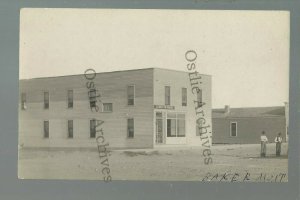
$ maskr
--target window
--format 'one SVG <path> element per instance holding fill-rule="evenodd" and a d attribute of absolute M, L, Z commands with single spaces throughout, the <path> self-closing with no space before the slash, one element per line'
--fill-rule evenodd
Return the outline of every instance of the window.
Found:
<path fill-rule="evenodd" d="M 93 119 L 91 120 L 90 121 L 90 138 L 95 138 L 96 134 L 96 121 L 97 120 Z"/>
<path fill-rule="evenodd" d="M 130 138 L 134 138 L 134 119 L 133 118 L 129 118 L 128 120 L 127 118 L 127 137 Z"/>
<path fill-rule="evenodd" d="M 176 137 L 176 119 L 167 119 L 167 137 Z"/>
<path fill-rule="evenodd" d="M 127 91 L 128 105 L 134 105 L 135 103 L 135 86 L 133 85 L 131 85 L 127 87 Z"/>
<path fill-rule="evenodd" d="M 103 103 L 103 112 L 112 112 L 113 111 L 113 107 L 112 103 Z"/>
<path fill-rule="evenodd" d="M 44 109 L 49 109 L 49 92 L 44 92 Z"/>
<path fill-rule="evenodd" d="M 177 114 L 177 137 L 185 137 L 185 115 L 183 114 Z"/>
<path fill-rule="evenodd" d="M 196 130 L 196 136 L 200 136 L 202 134 L 207 133 L 203 131 L 207 130 L 206 131 L 208 130 L 204 129 L 207 127 L 203 127 L 204 125 L 203 120 L 199 120 L 197 121 Z"/>
<path fill-rule="evenodd" d="M 182 88 L 182 106 L 187 106 L 187 88 Z"/>
<path fill-rule="evenodd" d="M 171 113 L 167 114 L 167 137 L 185 137 L 185 114 L 182 114 Z"/>
<path fill-rule="evenodd" d="M 93 108 L 97 106 L 96 103 L 97 102 L 93 100 L 93 102 L 91 99 L 90 104 L 90 108 Z"/>
<path fill-rule="evenodd" d="M 165 86 L 165 105 L 170 105 L 170 86 Z"/>
<path fill-rule="evenodd" d="M 88 93 L 90 105 L 90 108 L 93 108 L 97 106 L 96 103 L 97 102 L 96 97 L 96 90 L 95 89 L 91 89 Z"/>
<path fill-rule="evenodd" d="M 68 138 L 73 138 L 73 120 L 68 120 Z"/>
<path fill-rule="evenodd" d="M 156 112 L 156 135 L 155 140 L 156 144 L 160 144 L 163 143 L 163 126 L 164 128 L 163 123 L 163 116 L 162 112 Z"/>
<path fill-rule="evenodd" d="M 163 117 L 163 116 L 162 112 L 156 112 L 156 118 L 162 119 Z"/>
<path fill-rule="evenodd" d="M 237 123 L 235 122 L 231 122 L 230 127 L 230 136 L 235 137 L 237 136 Z"/>
<path fill-rule="evenodd" d="M 21 96 L 21 109 L 24 110 L 26 109 L 26 93 L 22 93 Z"/>
<path fill-rule="evenodd" d="M 199 89 L 197 91 L 197 99 L 198 107 L 201 107 L 202 105 L 202 91 L 203 90 Z"/>
<path fill-rule="evenodd" d="M 68 90 L 68 108 L 73 108 L 73 90 Z"/>
<path fill-rule="evenodd" d="M 49 138 L 49 121 L 44 121 L 44 138 Z"/>

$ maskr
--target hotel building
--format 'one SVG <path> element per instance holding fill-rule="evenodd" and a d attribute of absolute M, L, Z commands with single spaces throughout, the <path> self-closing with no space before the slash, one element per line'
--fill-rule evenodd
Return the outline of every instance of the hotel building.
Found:
<path fill-rule="evenodd" d="M 59 147 L 92 148 L 96 147 L 96 124 L 95 119 L 105 121 L 101 126 L 105 139 L 111 148 L 154 148 L 160 146 L 174 145 L 185 146 L 202 146 L 196 122 L 197 117 L 195 110 L 196 103 L 204 102 L 202 107 L 206 124 L 211 124 L 211 75 L 199 75 L 199 89 L 195 95 L 191 87 L 190 75 L 186 72 L 155 68 L 142 69 L 99 73 L 95 74 L 93 81 L 94 87 L 101 96 L 97 97 L 98 112 L 92 112 L 87 86 L 89 81 L 84 74 L 55 77 L 37 78 L 20 80 L 19 125 L 19 144 L 23 147 Z"/>

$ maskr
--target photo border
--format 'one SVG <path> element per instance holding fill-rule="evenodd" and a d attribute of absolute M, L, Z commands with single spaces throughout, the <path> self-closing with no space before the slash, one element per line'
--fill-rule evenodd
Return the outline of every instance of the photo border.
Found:
<path fill-rule="evenodd" d="M 300 3 L 292 0 L 188 0 L 164 0 L 160 1 L 142 0 L 105 0 L 101 1 L 89 0 L 42 0 L 38 1 L 30 0 L 5 0 L 0 2 L 0 70 L 0 125 L 1 129 L 0 138 L 0 199 L 8 200 L 13 199 L 33 200 L 38 199 L 48 200 L 59 199 L 69 200 L 84 199 L 145 199 L 223 199 L 262 199 L 266 200 L 283 199 L 300 199 L 299 188 L 299 154 L 300 150 L 299 125 L 299 115 L 300 109 L 299 105 L 300 97 L 299 80 L 300 16 L 299 7 Z M 25 7 L 48 8 L 100 8 L 163 9 L 242 10 L 290 10 L 290 58 L 289 101 L 290 112 L 289 141 L 288 183 L 231 183 L 205 182 L 135 181 L 113 181 L 108 184 L 102 181 L 44 180 L 18 180 L 17 175 L 18 147 L 18 101 L 19 67 L 19 25 L 20 9 Z"/>

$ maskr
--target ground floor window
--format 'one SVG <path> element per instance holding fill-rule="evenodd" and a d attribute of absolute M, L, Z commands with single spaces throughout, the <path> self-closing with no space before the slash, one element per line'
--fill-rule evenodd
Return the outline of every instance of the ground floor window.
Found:
<path fill-rule="evenodd" d="M 68 120 L 68 138 L 73 138 L 73 120 Z"/>
<path fill-rule="evenodd" d="M 49 138 L 49 121 L 44 121 L 44 138 Z"/>
<path fill-rule="evenodd" d="M 21 96 L 21 109 L 24 110 L 26 109 L 26 93 L 22 93 Z"/>
<path fill-rule="evenodd" d="M 133 138 L 134 136 L 134 119 L 133 118 L 129 118 L 128 120 L 127 118 L 127 137 L 129 138 Z"/>
<path fill-rule="evenodd" d="M 202 105 L 202 91 L 203 90 L 199 89 L 197 91 L 197 99 L 198 107 L 201 107 Z"/>
<path fill-rule="evenodd" d="M 167 137 L 185 137 L 185 114 L 173 113 L 168 113 L 167 116 Z"/>
<path fill-rule="evenodd" d="M 90 121 L 90 138 L 95 138 L 96 134 L 96 121 L 97 120 L 93 119 L 91 120 Z"/>
<path fill-rule="evenodd" d="M 237 122 L 231 122 L 230 127 L 230 136 L 235 137 L 237 136 Z"/>
<path fill-rule="evenodd" d="M 196 129 L 196 136 L 200 136 L 202 134 L 207 132 L 204 132 L 205 128 L 202 126 L 204 125 L 202 120 L 198 120 L 197 122 Z"/>

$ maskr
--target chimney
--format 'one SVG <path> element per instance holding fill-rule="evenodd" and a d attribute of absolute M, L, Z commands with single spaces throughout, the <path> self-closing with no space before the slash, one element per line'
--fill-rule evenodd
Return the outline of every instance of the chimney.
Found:
<path fill-rule="evenodd" d="M 227 114 L 231 113 L 230 112 L 230 106 L 229 105 L 225 105 L 224 113 Z"/>

